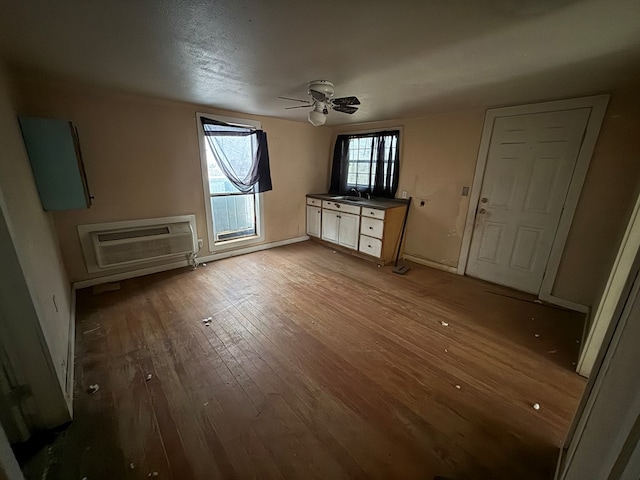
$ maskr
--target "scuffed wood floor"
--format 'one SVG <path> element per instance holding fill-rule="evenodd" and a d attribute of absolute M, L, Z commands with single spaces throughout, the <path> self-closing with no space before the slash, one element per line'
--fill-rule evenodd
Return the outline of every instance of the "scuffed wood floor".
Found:
<path fill-rule="evenodd" d="M 124 281 L 121 290 L 95 295 L 88 289 L 78 294 L 75 421 L 42 455 L 25 466 L 27 478 L 68 479 L 146 479 L 156 471 L 158 479 L 339 479 L 343 478 L 426 479 L 442 474 L 456 479 L 551 479 L 557 454 L 586 382 L 573 372 L 583 320 L 582 315 L 533 303 L 532 297 L 508 289 L 415 265 L 405 276 L 309 242 L 215 262 L 194 271 L 185 269 Z M 87 393 L 90 384 L 99 384 L 97 393 Z M 201 321 L 212 316 L 209 327 Z"/>

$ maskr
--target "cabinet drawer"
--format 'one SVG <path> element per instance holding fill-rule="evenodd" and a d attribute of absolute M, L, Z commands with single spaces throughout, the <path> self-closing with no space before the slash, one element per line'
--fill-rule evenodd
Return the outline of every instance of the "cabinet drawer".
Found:
<path fill-rule="evenodd" d="M 361 219 L 361 232 L 362 234 L 380 239 L 382 239 L 384 226 L 384 222 L 381 220 L 362 216 Z"/>
<path fill-rule="evenodd" d="M 382 241 L 378 239 L 366 236 L 367 235 L 360 235 L 359 247 L 359 251 L 366 254 L 373 256 L 380 259 L 382 248 Z"/>
<path fill-rule="evenodd" d="M 336 210 L 339 211 L 359 215 L 360 213 L 360 207 L 353 205 L 330 201 L 324 200 L 322 203 L 322 207 L 326 209 Z"/>
<path fill-rule="evenodd" d="M 373 208 L 366 207 L 362 208 L 362 216 L 384 220 L 385 216 L 385 210 L 376 209 L 374 208 Z"/>
<path fill-rule="evenodd" d="M 311 198 L 307 197 L 307 205 L 318 206 L 318 207 L 322 206 L 322 200 L 314 198 Z"/>

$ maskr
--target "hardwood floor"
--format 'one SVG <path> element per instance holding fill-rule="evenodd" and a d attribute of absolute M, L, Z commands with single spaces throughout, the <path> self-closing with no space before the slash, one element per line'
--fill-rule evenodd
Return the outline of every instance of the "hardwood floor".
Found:
<path fill-rule="evenodd" d="M 119 291 L 93 295 L 90 289 L 78 293 L 75 422 L 48 448 L 44 462 L 31 461 L 24 470 L 28 478 L 69 479 L 146 479 L 156 471 L 159 479 L 273 478 L 300 479 L 381 478 L 430 479 L 437 474 L 459 479 L 551 479 L 558 452 L 586 382 L 573 372 L 583 320 L 582 315 L 534 303 L 532 297 L 508 289 L 415 265 L 405 276 L 309 242 L 214 262 L 195 271 L 185 269 L 124 281 Z M 95 394 L 86 393 L 92 383 L 100 386 Z M 209 327 L 201 320 L 212 317 Z"/>

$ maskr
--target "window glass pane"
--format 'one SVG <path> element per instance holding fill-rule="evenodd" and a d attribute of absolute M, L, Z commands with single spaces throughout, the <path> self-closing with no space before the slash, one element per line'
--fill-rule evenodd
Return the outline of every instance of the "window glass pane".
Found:
<path fill-rule="evenodd" d="M 253 193 L 244 195 L 211 196 L 211 206 L 213 221 L 213 229 L 216 242 L 252 236 L 256 236 L 255 200 Z"/>
<path fill-rule="evenodd" d="M 347 183 L 349 187 L 372 190 L 375 182 L 377 167 L 377 151 L 379 143 L 374 137 L 369 136 L 365 137 L 354 137 L 349 139 L 348 155 L 349 163 L 348 168 Z M 387 174 L 389 167 L 389 160 L 395 157 L 397 145 L 397 137 L 393 135 L 384 135 L 384 168 L 383 173 L 385 188 L 387 181 Z"/>
<path fill-rule="evenodd" d="M 207 140 L 205 140 L 207 164 L 208 176 L 210 193 L 214 194 L 217 193 L 233 193 L 240 191 L 228 180 L 219 167 L 211 150 Z"/>

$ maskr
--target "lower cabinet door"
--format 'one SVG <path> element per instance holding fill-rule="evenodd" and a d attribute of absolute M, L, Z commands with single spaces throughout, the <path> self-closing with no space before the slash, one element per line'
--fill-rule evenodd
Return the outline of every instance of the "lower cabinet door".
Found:
<path fill-rule="evenodd" d="M 342 213 L 340 214 L 339 231 L 339 244 L 345 247 L 357 250 L 358 248 L 360 217 L 359 215 Z"/>
<path fill-rule="evenodd" d="M 340 213 L 330 210 L 322 209 L 322 226 L 321 230 L 322 232 L 321 238 L 326 241 L 334 243 L 338 243 L 340 218 Z"/>
<path fill-rule="evenodd" d="M 320 237 L 321 233 L 321 207 L 311 206 L 307 205 L 307 215 L 306 219 L 307 225 L 307 234 L 316 237 Z"/>
<path fill-rule="evenodd" d="M 380 259 L 382 247 L 382 241 L 376 238 L 369 237 L 365 235 L 361 235 L 359 245 L 359 251 Z"/>

